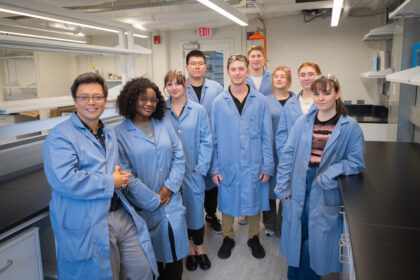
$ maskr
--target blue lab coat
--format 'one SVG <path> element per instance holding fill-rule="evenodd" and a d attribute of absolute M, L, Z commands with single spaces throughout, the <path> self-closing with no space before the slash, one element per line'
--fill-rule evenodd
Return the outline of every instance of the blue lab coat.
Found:
<path fill-rule="evenodd" d="M 256 86 L 253 81 L 250 74 L 249 76 L 248 74 L 247 80 L 247 84 L 252 88 L 258 91 L 264 95 L 267 96 L 271 94 L 272 94 L 273 90 L 272 85 L 272 73 L 265 70 L 264 70 L 262 79 L 261 84 L 259 90 L 256 89 Z"/>
<path fill-rule="evenodd" d="M 222 178 L 221 185 L 218 189 L 219 199 L 219 211 L 235 217 L 242 215 L 252 216 L 269 209 L 268 196 L 268 182 L 263 184 L 258 178 L 261 173 L 272 176 L 274 167 L 273 152 L 273 140 L 272 123 L 267 101 L 263 95 L 251 88 L 241 115 L 240 115 L 228 89 L 216 98 L 212 105 L 211 118 L 214 156 L 211 174 L 220 173 Z"/>
<path fill-rule="evenodd" d="M 164 119 L 160 121 L 153 118 L 151 120 L 154 131 L 156 143 L 152 142 L 140 129 L 135 126 L 131 120 L 126 119 L 115 128 L 119 146 L 120 166 L 133 174 L 130 183 L 125 191 L 128 200 L 137 207 L 138 213 L 145 219 L 149 229 L 157 261 L 166 263 L 173 262 L 168 231 L 168 221 L 173 229 L 177 260 L 181 259 L 189 253 L 189 244 L 185 219 L 185 208 L 183 204 L 180 189 L 185 171 L 185 161 L 181 143 L 168 120 Z M 171 199 L 167 206 L 163 205 L 159 207 L 160 199 L 158 193 L 163 185 L 173 192 Z"/>
<path fill-rule="evenodd" d="M 212 142 L 211 129 L 205 108 L 199 104 L 187 99 L 184 109 L 179 120 L 173 109 L 169 98 L 166 102 L 166 108 L 165 117 L 168 118 L 182 143 L 185 157 L 185 173 L 182 185 L 182 196 L 184 205 L 186 208 L 186 220 L 188 229 L 201 229 L 204 225 L 204 190 L 205 192 L 204 178 L 209 168 L 212 152 Z"/>
<path fill-rule="evenodd" d="M 289 134 L 292 128 L 296 121 L 303 113 L 299 102 L 299 98 L 302 93 L 302 90 L 299 94 L 294 96 L 288 100 L 284 107 L 283 113 L 280 119 L 278 124 L 277 129 L 275 136 L 275 140 L 277 152 L 277 156 L 280 152 L 280 149 L 283 147 L 287 140 Z M 311 107 L 308 113 L 316 109 L 315 103 Z"/>
<path fill-rule="evenodd" d="M 110 127 L 104 126 L 103 132 L 106 139 L 105 143 L 106 151 L 88 129 L 84 125 L 74 113 L 71 117 L 51 130 L 43 145 L 44 171 L 52 190 L 52 199 L 49 206 L 51 223 L 55 234 L 57 250 L 58 279 L 112 279 L 112 272 L 110 262 L 110 249 L 108 221 L 110 202 L 114 192 L 114 179 L 112 175 L 118 159 L 118 154 L 116 138 Z M 132 217 L 137 228 L 137 236 L 140 244 L 155 274 L 158 275 L 155 256 L 145 221 L 139 216 L 121 193 L 117 191 L 125 209 Z"/>
<path fill-rule="evenodd" d="M 273 134 L 274 136 L 276 133 L 277 127 L 282 113 L 284 109 L 284 107 L 276 98 L 273 94 L 268 94 L 266 98 L 268 102 L 272 120 Z M 276 151 L 275 142 L 274 140 L 273 142 L 273 146 L 274 166 L 274 173 L 269 182 L 269 198 L 274 200 L 276 197 L 274 193 L 274 188 L 276 184 L 276 178 L 277 170 L 276 168 L 278 164 L 278 156 Z M 291 98 L 296 95 L 293 92 L 289 91 L 289 94 L 292 96 L 286 101 L 285 105 L 288 103 Z"/>
<path fill-rule="evenodd" d="M 343 203 L 337 180 L 337 176 L 356 174 L 362 172 L 364 168 L 364 139 L 362 131 L 357 122 L 348 116 L 341 116 L 332 133 L 324 149 L 316 176 L 311 186 L 309 204 L 309 247 L 311 268 L 319 275 L 325 275 L 331 272 L 341 271 L 341 265 L 339 261 L 339 241 L 342 230 L 342 218 L 339 212 L 339 208 Z M 306 190 L 306 177 L 311 151 L 314 120 L 318 110 L 316 109 L 301 117 L 297 120 L 280 155 L 275 193 L 280 200 L 291 194 L 291 200 L 282 200 L 283 206 L 283 214 L 282 234 L 280 250 L 287 260 L 288 265 L 298 267 L 300 259 L 301 245 L 301 220 Z"/>
<path fill-rule="evenodd" d="M 207 113 L 210 120 L 210 113 L 213 101 L 222 91 L 223 93 L 223 88 L 218 82 L 205 78 L 201 93 L 201 98 L 199 102 L 197 96 L 188 79 L 187 80 L 186 96 L 189 99 L 204 106 L 207 112 Z M 212 182 L 211 175 L 207 174 L 204 179 L 205 183 L 205 190 L 210 190 L 217 186 Z"/>

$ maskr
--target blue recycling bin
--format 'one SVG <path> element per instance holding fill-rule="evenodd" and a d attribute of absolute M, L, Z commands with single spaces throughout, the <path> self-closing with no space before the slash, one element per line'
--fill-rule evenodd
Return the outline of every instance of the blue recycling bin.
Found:
<path fill-rule="evenodd" d="M 417 43 L 413 45 L 413 49 L 412 62 L 412 67 L 420 66 L 420 43 Z"/>

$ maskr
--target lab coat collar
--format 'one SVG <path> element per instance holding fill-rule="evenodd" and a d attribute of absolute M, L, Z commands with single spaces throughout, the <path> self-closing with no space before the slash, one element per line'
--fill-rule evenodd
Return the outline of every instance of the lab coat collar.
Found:
<path fill-rule="evenodd" d="M 184 119 L 189 113 L 189 112 L 192 108 L 191 102 L 187 97 L 186 99 L 186 103 L 183 111 L 181 115 L 180 121 Z M 170 112 L 166 112 L 173 114 L 176 118 L 176 114 L 174 111 L 172 106 L 170 102 L 170 96 L 166 101 L 166 110 Z"/>
<path fill-rule="evenodd" d="M 153 118 L 151 118 L 152 125 L 154 130 L 155 138 L 156 143 L 150 140 L 150 138 L 140 129 L 133 123 L 134 122 L 126 118 L 123 122 L 123 124 L 127 131 L 131 132 L 135 138 L 140 138 L 155 145 L 158 141 L 160 134 L 160 127 L 157 123 L 157 121 Z"/>
<path fill-rule="evenodd" d="M 102 146 L 92 133 L 85 126 L 85 125 L 80 119 L 77 115 L 75 111 L 71 116 L 70 119 L 73 125 L 83 133 L 87 138 L 88 139 L 93 142 L 104 155 L 106 155 L 106 151 L 104 150 Z M 105 124 L 103 128 L 103 133 L 105 134 L 106 144 L 106 148 L 108 143 L 108 139 L 110 136 L 109 129 Z"/>
<path fill-rule="evenodd" d="M 230 91 L 229 86 L 222 94 L 223 98 L 227 101 L 231 109 L 239 115 L 238 109 L 237 108 L 229 91 Z M 246 112 L 250 102 L 254 102 L 251 100 L 256 97 L 256 95 L 257 91 L 247 84 L 248 88 L 249 88 L 249 92 L 245 102 L 245 105 L 242 111 L 242 114 L 240 115 L 245 115 Z"/>
<path fill-rule="evenodd" d="M 326 153 L 332 145 L 336 142 L 340 135 L 342 131 L 343 127 L 349 123 L 349 117 L 347 116 L 341 115 L 329 139 L 328 140 L 323 152 L 324 153 Z M 315 118 L 318 112 L 318 109 L 315 105 L 315 108 L 311 109 L 306 116 L 307 120 L 306 121 L 311 123 L 313 124 L 315 120 Z M 321 160 L 322 162 L 322 157 Z"/>
<path fill-rule="evenodd" d="M 201 100 L 199 101 L 195 92 L 195 91 L 192 86 L 188 77 L 187 82 L 187 89 L 185 90 L 189 91 L 189 98 L 190 98 L 197 103 L 203 102 L 203 101 L 205 98 L 206 94 L 206 90 L 209 86 L 207 78 L 204 78 L 204 81 L 201 93 Z"/>

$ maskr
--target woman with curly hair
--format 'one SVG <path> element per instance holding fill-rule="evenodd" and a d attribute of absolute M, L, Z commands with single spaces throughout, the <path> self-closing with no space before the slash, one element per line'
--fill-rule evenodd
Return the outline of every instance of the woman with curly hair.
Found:
<path fill-rule="evenodd" d="M 117 100 L 117 107 L 120 114 L 126 118 L 122 123 L 118 125 L 115 129 L 119 146 L 119 158 L 121 168 L 133 174 L 125 191 L 126 198 L 135 206 L 138 213 L 146 220 L 157 261 L 160 275 L 159 279 L 182 279 L 182 259 L 190 252 L 185 219 L 185 209 L 183 205 L 180 190 L 185 170 L 185 163 L 182 145 L 168 119 L 163 119 L 165 111 L 165 101 L 158 87 L 152 82 L 145 78 L 136 78 L 126 83 Z"/>

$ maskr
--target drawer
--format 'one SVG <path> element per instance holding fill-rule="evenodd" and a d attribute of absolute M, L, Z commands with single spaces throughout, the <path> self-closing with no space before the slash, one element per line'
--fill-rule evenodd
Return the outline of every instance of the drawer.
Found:
<path fill-rule="evenodd" d="M 28 262 L 35 261 L 39 268 L 35 271 L 32 270 L 33 276 L 27 279 L 39 279 L 40 272 L 42 276 L 41 262 L 39 245 L 38 228 L 32 228 L 0 244 L 0 279 L 4 279 L 4 276 L 7 275 L 23 264 Z"/>

